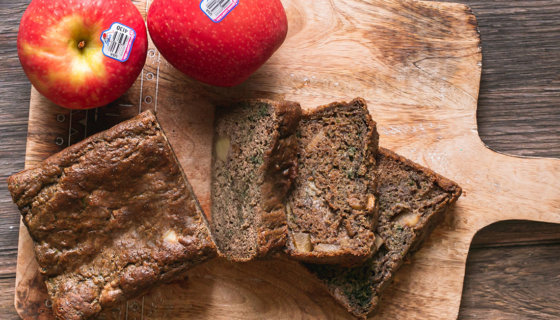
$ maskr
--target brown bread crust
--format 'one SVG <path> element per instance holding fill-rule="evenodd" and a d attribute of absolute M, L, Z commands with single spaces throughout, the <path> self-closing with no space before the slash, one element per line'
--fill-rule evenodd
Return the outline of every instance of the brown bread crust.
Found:
<path fill-rule="evenodd" d="M 305 112 L 298 130 L 298 166 L 299 174 L 294 183 L 294 189 L 288 197 L 288 242 L 284 251 L 293 259 L 313 263 L 353 265 L 365 261 L 375 250 L 375 243 L 374 231 L 377 219 L 377 202 L 375 198 L 376 180 L 372 173 L 375 168 L 375 158 L 379 140 L 375 122 L 372 120 L 364 100 L 359 97 L 349 102 L 336 102 Z"/>
<path fill-rule="evenodd" d="M 380 210 L 379 224 L 376 230 L 379 238 L 383 240 L 379 250 L 362 265 L 349 268 L 337 266 L 323 266 L 308 264 L 304 265 L 310 272 L 319 278 L 336 300 L 348 309 L 354 316 L 364 319 L 377 308 L 383 292 L 390 284 L 395 274 L 404 262 L 411 257 L 438 224 L 442 222 L 448 209 L 461 196 L 461 188 L 454 182 L 387 149 L 379 148 L 376 173 L 378 177 Z"/>
<path fill-rule="evenodd" d="M 302 114 L 299 104 L 287 101 L 275 101 L 261 99 L 240 102 L 231 106 L 217 110 L 214 140 L 214 148 L 212 164 L 212 228 L 219 250 L 220 255 L 232 261 L 241 262 L 263 257 L 284 246 L 286 239 L 286 220 L 284 199 L 297 172 L 295 159 L 297 141 L 293 135 Z M 223 159 L 219 159 L 217 148 L 218 140 L 227 136 L 227 156 L 222 155 Z M 238 141 L 249 137 L 258 130 L 265 131 L 253 140 L 264 143 L 253 145 L 253 141 Z M 258 158 L 254 163 L 247 159 L 254 159 L 256 155 L 248 156 L 256 152 Z M 254 193 L 247 194 L 245 190 L 254 188 Z M 256 169 L 255 163 L 260 163 Z M 250 180 L 249 175 L 255 175 Z"/>
<path fill-rule="evenodd" d="M 297 164 L 296 160 L 297 148 L 297 140 L 294 134 L 298 124 L 302 116 L 302 110 L 298 103 L 290 102 L 277 103 L 276 110 L 276 114 L 278 121 L 278 128 L 273 134 L 272 141 L 274 141 L 273 145 L 266 153 L 264 160 L 264 182 L 260 189 L 264 198 L 259 216 L 257 257 L 264 257 L 270 252 L 276 249 L 284 247 L 287 236 L 286 214 L 284 201 L 293 180 L 297 174 Z"/>
<path fill-rule="evenodd" d="M 53 314 L 62 319 L 87 319 L 94 316 L 104 308 L 142 293 L 154 285 L 183 277 L 185 269 L 216 255 L 216 249 L 209 232 L 204 215 L 186 178 L 154 114 L 147 111 L 106 131 L 94 135 L 50 157 L 36 167 L 11 176 L 8 180 L 9 190 L 22 215 L 23 220 L 34 242 L 36 256 L 42 273 L 47 277 L 46 285 L 53 304 Z"/>

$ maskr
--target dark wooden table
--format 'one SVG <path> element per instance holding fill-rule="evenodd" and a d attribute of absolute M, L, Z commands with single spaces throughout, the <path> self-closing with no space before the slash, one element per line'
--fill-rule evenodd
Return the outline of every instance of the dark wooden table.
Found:
<path fill-rule="evenodd" d="M 484 142 L 492 149 L 509 154 L 544 157 L 560 157 L 560 0 L 532 0 L 528 1 L 502 0 L 465 1 L 472 8 L 478 19 L 483 49 L 483 71 L 478 111 L 479 134 Z M 469 255 L 459 319 L 560 319 L 560 225 L 520 221 L 508 221 L 495 224 L 479 232 L 473 241 Z M 4 181 L 9 175 L 22 169 L 24 164 L 30 85 L 19 64 L 16 47 L 17 30 L 21 16 L 30 0 L 0 0 L 0 179 Z M 19 215 L 9 196 L 6 184 L 2 182 L 0 186 L 0 319 L 18 319 L 13 304 L 18 232 Z"/>

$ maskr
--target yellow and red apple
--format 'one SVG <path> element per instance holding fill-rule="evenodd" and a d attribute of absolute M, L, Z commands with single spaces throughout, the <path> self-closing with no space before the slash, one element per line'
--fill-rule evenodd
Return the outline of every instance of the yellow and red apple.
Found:
<path fill-rule="evenodd" d="M 177 69 L 199 81 L 218 86 L 233 86 L 239 84 L 245 80 L 272 56 L 285 39 L 288 27 L 286 14 L 280 0 L 154 0 L 149 9 L 147 22 L 150 35 L 155 45 L 166 60 Z"/>
<path fill-rule="evenodd" d="M 61 106 L 74 109 L 85 109 L 106 105 L 126 92 L 132 85 L 142 69 L 146 59 L 147 47 L 147 34 L 144 21 L 140 13 L 130 0 L 33 0 L 23 15 L 20 25 L 17 44 L 19 58 L 26 74 L 35 88 L 50 100 Z M 118 32 L 128 34 L 124 36 Z"/>

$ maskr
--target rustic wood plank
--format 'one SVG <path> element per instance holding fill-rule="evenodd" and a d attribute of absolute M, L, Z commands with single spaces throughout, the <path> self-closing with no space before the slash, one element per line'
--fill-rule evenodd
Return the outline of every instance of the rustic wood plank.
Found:
<path fill-rule="evenodd" d="M 558 261 L 558 253 L 560 249 L 560 224 L 552 224 L 528 221 L 511 220 L 493 224 L 479 231 L 471 244 L 468 258 L 459 317 L 460 320 L 475 319 L 556 319 L 560 313 L 560 305 L 558 299 L 560 295 L 560 265 Z"/>
<path fill-rule="evenodd" d="M 558 301 L 560 294 L 560 265 L 558 261 L 558 252 L 560 252 L 560 242 L 546 245 L 533 245 L 505 246 L 490 248 L 475 248 L 470 251 L 468 261 L 469 271 L 466 275 L 463 297 L 459 318 L 463 320 L 478 319 L 558 319 L 560 308 Z"/>
<path fill-rule="evenodd" d="M 393 286 L 394 295 L 381 307 L 378 319 L 390 315 L 397 319 L 417 318 L 448 319 L 457 315 L 460 302 L 464 268 L 471 236 L 483 225 L 501 217 L 497 211 L 483 218 L 467 219 L 481 204 L 472 201 L 485 193 L 473 183 L 486 175 L 483 171 L 472 173 L 460 151 L 455 145 L 460 144 L 471 153 L 485 153 L 483 162 L 494 162 L 497 156 L 480 144 L 474 122 L 480 75 L 480 50 L 475 18 L 464 5 L 400 0 L 363 2 L 354 0 L 328 1 L 285 0 L 284 4 L 292 27 L 282 48 L 244 84 L 236 88 L 216 88 L 202 85 L 181 75 L 159 56 L 153 47 L 141 78 L 121 100 L 134 110 L 157 109 L 158 117 L 203 208 L 209 213 L 209 169 L 212 132 L 212 105 L 247 97 L 283 98 L 301 102 L 304 109 L 338 100 L 348 100 L 360 95 L 368 100 L 370 112 L 378 122 L 382 144 L 459 181 L 472 196 L 457 203 L 456 218 L 449 220 L 416 257 L 415 268 L 401 271 L 401 282 Z M 190 272 L 188 286 L 156 289 L 144 297 L 147 304 L 156 303 L 152 319 L 183 319 L 202 314 L 209 318 L 272 318 L 301 317 L 311 312 L 321 318 L 349 318 L 339 305 L 319 303 L 317 292 L 321 287 L 296 264 L 291 267 L 278 261 L 232 266 L 221 261 L 216 261 L 196 270 L 206 270 L 199 275 L 194 270 Z M 53 139 L 70 135 L 71 143 L 83 138 L 86 131 L 80 120 L 85 118 L 84 112 L 75 112 L 59 124 L 56 118 L 63 111 L 32 91 L 26 166 L 32 166 L 60 148 L 53 144 Z M 30 240 L 24 228 L 20 234 L 16 288 L 16 306 L 21 315 L 32 318 L 40 313 L 46 318 L 50 311 L 45 306 L 45 290 L 39 278 Z M 515 180 L 516 184 L 554 169 L 555 164 L 535 160 L 531 163 L 504 158 L 507 169 L 518 167 L 525 173 Z M 542 219 L 555 219 L 544 214 L 553 203 L 545 198 L 538 209 Z M 263 286 L 247 286 L 247 274 L 262 282 Z M 107 114 L 121 108 L 118 102 L 98 112 Z M 425 287 L 435 281 L 429 293 L 436 298 L 426 301 Z M 405 301 L 423 308 L 400 308 Z M 116 112 L 119 120 L 132 116 L 127 112 Z M 503 177 L 497 183 L 509 186 L 511 178 Z M 244 297 L 239 304 L 230 289 L 236 287 L 236 295 Z M 109 309 L 105 315 L 111 319 L 119 316 Z M 276 292 L 274 300 L 264 300 L 258 297 L 267 297 Z M 173 314 L 160 311 L 166 309 L 176 310 Z M 144 1 L 137 1 L 142 13 Z M 550 195 L 560 193 L 552 187 Z M 71 124 L 71 131 L 61 123 Z"/>
<path fill-rule="evenodd" d="M 525 246 L 530 245 L 534 246 L 560 243 L 560 224 L 541 223 L 532 221 L 511 220 L 497 223 L 486 227 L 479 231 L 471 243 L 471 249 L 478 249 L 513 246 Z"/>
<path fill-rule="evenodd" d="M 460 1 L 470 6 L 477 17 L 482 40 L 483 58 L 483 69 L 477 119 L 481 138 L 492 149 L 510 154 L 533 156 L 560 157 L 560 0 L 496 0 L 492 1 L 476 0 Z"/>
<path fill-rule="evenodd" d="M 8 176 L 24 168 L 25 148 L 26 142 L 30 85 L 20 66 L 15 45 L 19 20 L 30 0 L 5 0 L 0 3 L 0 135 L 1 139 L 0 156 L 0 222 L 0 273 L 0 319 L 19 319 L 16 313 L 13 304 L 19 223 L 19 214 L 9 195 L 5 181 Z"/>
<path fill-rule="evenodd" d="M 21 318 L 17 314 L 13 305 L 13 296 L 14 292 L 13 288 L 15 279 L 15 272 L 10 274 L 2 274 L 2 277 L 6 278 L 0 278 L 0 318 L 7 320 L 17 320 Z M 13 260 L 15 261 L 15 257 Z"/>

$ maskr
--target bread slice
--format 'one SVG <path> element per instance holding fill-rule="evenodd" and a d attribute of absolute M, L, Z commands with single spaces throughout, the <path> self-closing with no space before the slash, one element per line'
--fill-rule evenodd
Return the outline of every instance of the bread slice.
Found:
<path fill-rule="evenodd" d="M 289 240 L 284 250 L 291 258 L 312 263 L 344 264 L 349 265 L 362 262 L 372 254 L 375 249 L 374 227 L 377 220 L 376 200 L 374 195 L 376 187 L 375 178 L 372 174 L 375 167 L 375 157 L 378 146 L 378 135 L 364 100 L 358 98 L 349 103 L 337 102 L 314 109 L 304 115 L 297 130 L 298 142 L 298 174 L 294 183 L 294 187 L 287 200 Z"/>
<path fill-rule="evenodd" d="M 284 198 L 296 173 L 296 140 L 294 134 L 302 112 L 299 104 L 290 102 L 277 102 L 266 100 L 253 100 L 238 103 L 228 107 L 220 108 L 216 110 L 212 170 L 211 196 L 212 204 L 212 231 L 221 255 L 232 261 L 245 261 L 265 256 L 271 251 L 284 246 L 286 239 L 286 222 Z"/>
<path fill-rule="evenodd" d="M 380 215 L 377 229 L 379 250 L 362 265 L 351 268 L 335 266 L 305 264 L 306 268 L 319 278 L 326 286 L 335 299 L 347 308 L 349 312 L 363 319 L 378 306 L 381 295 L 405 260 L 417 250 L 423 241 L 444 218 L 446 211 L 461 195 L 461 188 L 455 183 L 429 170 L 386 149 L 380 148 L 377 158 L 378 195 Z"/>
<path fill-rule="evenodd" d="M 35 254 L 42 273 L 47 277 L 46 284 L 52 303 L 53 312 L 60 319 L 89 319 L 105 308 L 142 293 L 154 285 L 184 277 L 184 270 L 216 255 L 216 248 L 211 238 L 204 215 L 190 186 L 154 114 L 147 111 L 106 131 L 94 135 L 50 157 L 36 167 L 11 176 L 8 180 L 9 190 L 22 215 L 25 224 L 34 243 Z"/>

